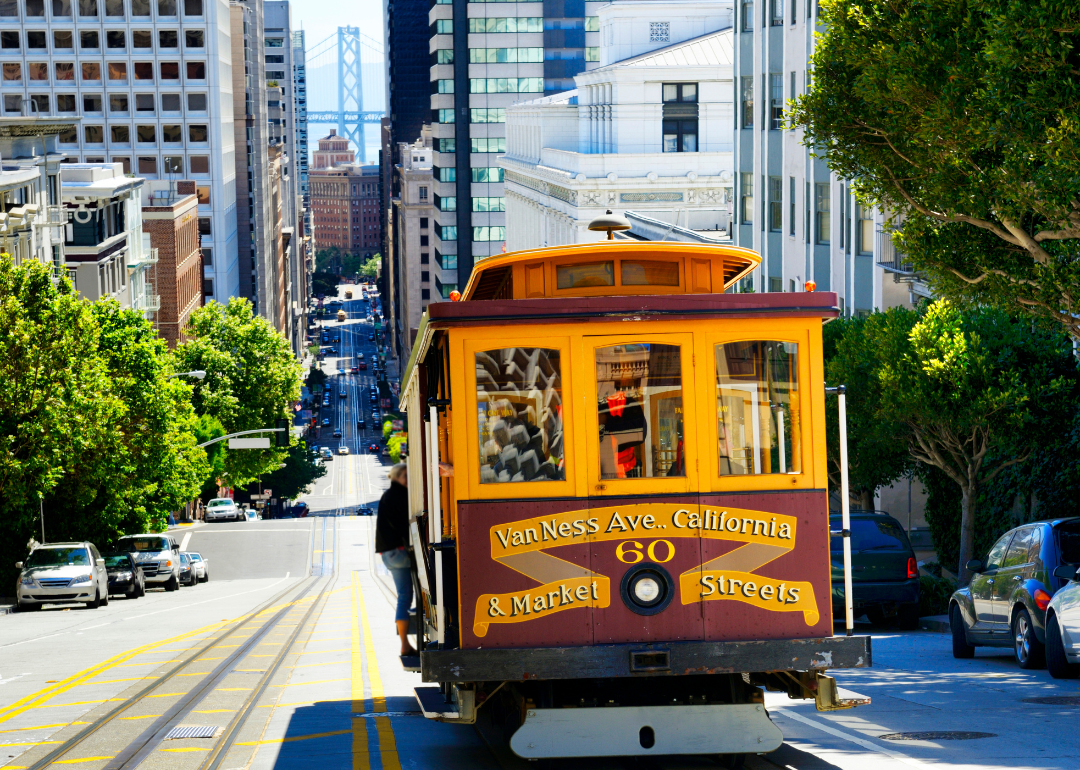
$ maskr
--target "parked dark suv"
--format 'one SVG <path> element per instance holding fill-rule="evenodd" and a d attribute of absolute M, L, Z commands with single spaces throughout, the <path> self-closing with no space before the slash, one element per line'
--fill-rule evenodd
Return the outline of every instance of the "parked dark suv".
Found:
<path fill-rule="evenodd" d="M 919 617 L 919 590 L 918 569 L 915 555 L 905 532 L 897 520 L 884 513 L 859 511 L 850 513 L 854 616 L 865 614 L 874 625 L 894 621 L 903 629 L 910 630 L 917 628 Z M 834 617 L 843 617 L 845 613 L 843 559 L 842 517 L 834 513 L 830 518 L 830 556 L 832 568 L 832 601 Z"/>
<path fill-rule="evenodd" d="M 966 566 L 975 573 L 969 585 L 956 591 L 951 598 L 949 610 L 954 658 L 971 658 L 976 646 L 1012 647 L 1017 663 L 1026 670 L 1045 666 L 1045 613 L 1054 593 L 1069 580 L 1053 576 L 1055 569 L 1075 556 L 1063 552 L 1075 550 L 1076 539 L 1080 534 L 1080 517 L 1026 524 L 1008 531 L 992 546 L 985 560 L 974 559 Z"/>

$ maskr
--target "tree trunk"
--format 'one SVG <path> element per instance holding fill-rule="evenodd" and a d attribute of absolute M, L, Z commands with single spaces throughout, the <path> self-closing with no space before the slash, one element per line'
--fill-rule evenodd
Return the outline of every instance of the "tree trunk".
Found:
<path fill-rule="evenodd" d="M 858 500 L 859 506 L 862 510 L 871 511 L 875 509 L 874 502 L 874 491 L 864 488 L 859 491 Z"/>
<path fill-rule="evenodd" d="M 962 511 L 959 556 L 959 563 L 957 573 L 960 586 L 968 586 L 973 574 L 967 567 L 967 563 L 973 558 L 974 550 L 974 535 L 978 488 L 975 484 L 962 485 Z"/>

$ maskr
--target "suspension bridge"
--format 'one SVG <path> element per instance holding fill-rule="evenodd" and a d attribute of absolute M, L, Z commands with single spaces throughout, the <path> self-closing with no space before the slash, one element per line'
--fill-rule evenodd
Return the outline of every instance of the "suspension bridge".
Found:
<path fill-rule="evenodd" d="M 357 149 L 359 161 L 366 161 L 368 157 L 368 142 L 365 135 L 365 125 L 378 125 L 385 114 L 386 92 L 385 57 L 382 43 L 360 32 L 358 27 L 345 26 L 305 51 L 308 101 L 307 120 L 309 126 L 325 125 L 336 127 L 338 135 L 348 138 Z M 315 147 L 321 131 L 309 130 L 310 143 Z M 377 131 L 371 146 L 379 147 Z"/>

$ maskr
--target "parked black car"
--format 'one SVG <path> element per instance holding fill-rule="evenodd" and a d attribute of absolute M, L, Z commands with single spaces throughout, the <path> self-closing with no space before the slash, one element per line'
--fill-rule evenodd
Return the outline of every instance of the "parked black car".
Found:
<path fill-rule="evenodd" d="M 191 562 L 190 558 L 186 552 L 180 552 L 180 562 L 179 583 L 183 585 L 195 586 L 197 582 L 197 573 Z"/>
<path fill-rule="evenodd" d="M 976 646 L 1012 647 L 1016 661 L 1024 669 L 1042 668 L 1045 664 L 1045 613 L 1054 593 L 1068 583 L 1068 579 L 1053 575 L 1056 569 L 1069 561 L 1075 548 L 1065 546 L 1080 537 L 1080 517 L 1029 523 L 1008 531 L 991 547 L 985 560 L 973 559 L 966 566 L 975 573 L 969 585 L 956 591 L 951 598 L 949 611 L 954 658 L 972 658 Z"/>
<path fill-rule="evenodd" d="M 885 513 L 857 511 L 850 514 L 854 616 L 865 614 L 873 624 L 896 622 L 901 629 L 910 630 L 917 628 L 919 618 L 919 583 L 916 557 L 905 532 L 897 520 Z M 834 513 L 830 518 L 830 556 L 832 568 L 832 601 L 834 617 L 845 617 L 843 558 L 842 517 Z"/>
<path fill-rule="evenodd" d="M 108 577 L 108 594 L 113 595 L 123 595 L 127 598 L 132 599 L 145 595 L 145 579 L 142 569 L 127 552 L 103 554 Z"/>

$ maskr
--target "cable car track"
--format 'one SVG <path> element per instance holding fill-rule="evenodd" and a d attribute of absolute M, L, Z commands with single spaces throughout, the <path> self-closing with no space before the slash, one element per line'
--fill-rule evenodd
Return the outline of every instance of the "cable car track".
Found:
<path fill-rule="evenodd" d="M 149 698 L 167 697 L 173 693 L 160 693 L 163 687 L 178 682 L 180 676 L 192 676 L 184 670 L 205 661 L 207 654 L 234 646 L 226 643 L 239 640 L 237 634 L 250 629 L 249 636 L 221 659 L 220 663 L 193 686 L 184 684 L 185 693 L 149 726 L 110 757 L 102 770 L 129 770 L 141 764 L 155 751 L 159 749 L 167 734 L 193 712 L 229 676 L 238 673 L 237 666 L 262 645 L 273 644 L 280 648 L 265 668 L 260 670 L 259 680 L 250 688 L 250 692 L 222 731 L 215 738 L 206 755 L 197 766 L 199 770 L 216 770 L 228 752 L 235 744 L 239 732 L 315 613 L 331 590 L 338 560 L 336 516 L 320 517 L 322 533 L 321 566 L 313 556 L 311 573 L 299 586 L 293 585 L 279 592 L 251 612 L 234 622 L 162 674 L 40 758 L 25 766 L 26 770 L 43 770 L 53 764 L 81 760 L 69 757 L 96 735 L 102 735 L 105 728 L 119 729 L 119 720 Z M 299 603 L 309 600 L 309 595 L 321 583 L 321 587 L 292 629 L 284 643 L 266 642 L 267 637 L 294 613 Z M 319 541 L 312 532 L 312 551 Z M 273 613 L 263 621 L 259 617 L 269 612 Z M 253 622 L 259 622 L 258 628 L 249 628 Z M 329 537 L 331 549 L 325 547 Z"/>

